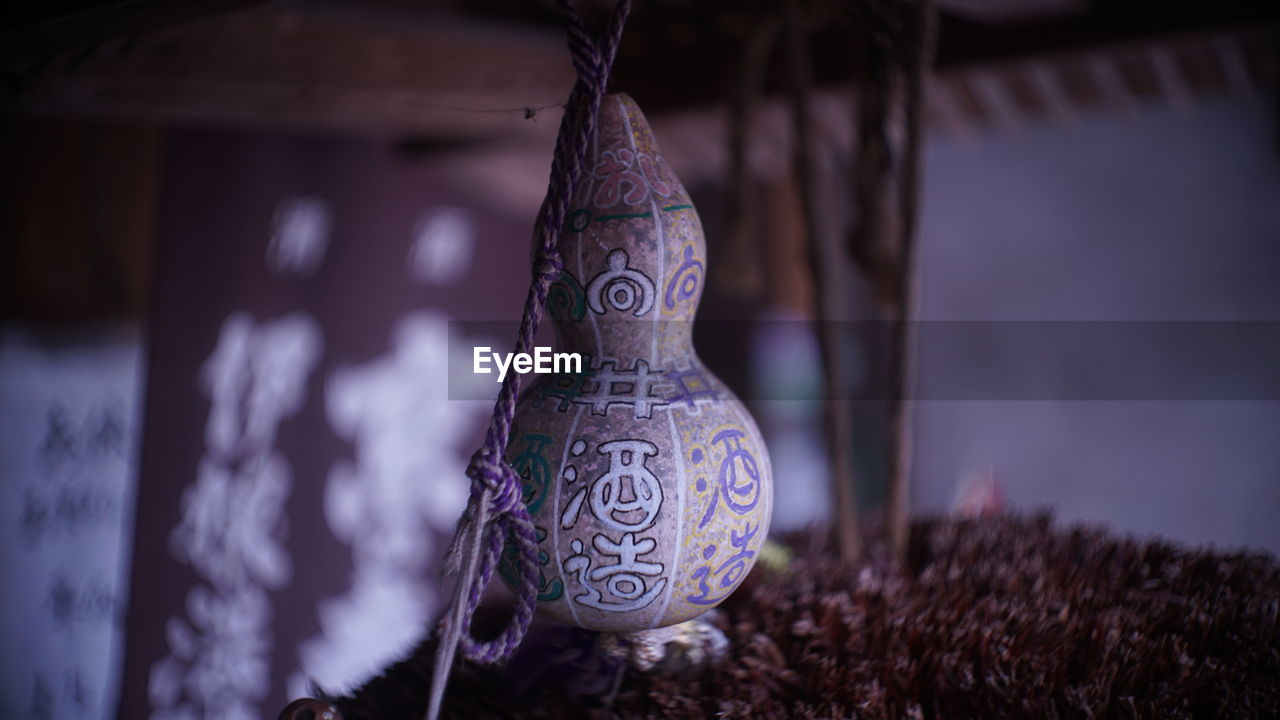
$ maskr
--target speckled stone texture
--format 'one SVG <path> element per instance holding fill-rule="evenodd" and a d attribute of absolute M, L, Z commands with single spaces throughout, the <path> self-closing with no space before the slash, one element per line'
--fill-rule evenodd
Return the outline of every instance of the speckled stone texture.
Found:
<path fill-rule="evenodd" d="M 700 675 L 626 673 L 610 709 L 605 708 L 616 675 L 592 650 L 590 632 L 545 627 L 532 634 L 516 660 L 503 671 L 467 665 L 456 668 L 446 701 L 446 717 L 461 718 L 1025 718 L 1261 718 L 1280 716 L 1280 568 L 1272 555 L 1244 552 L 1221 552 L 1122 538 L 1095 528 L 1055 528 L 1047 517 L 1001 517 L 969 521 L 929 520 L 913 525 L 907 568 L 899 573 L 884 566 L 884 546 L 871 542 L 869 562 L 853 567 L 839 567 L 826 537 L 790 537 L 798 556 L 784 572 L 756 568 L 743 588 L 722 605 L 718 623 L 732 641 L 727 659 Z M 432 644 L 427 641 L 412 656 L 337 704 L 346 720 L 420 717 L 427 694 Z"/>
<path fill-rule="evenodd" d="M 755 422 L 731 391 L 700 362 L 691 343 L 691 326 L 705 281 L 706 248 L 701 223 L 685 189 L 665 163 L 645 118 L 629 96 L 609 95 L 602 101 L 597 132 L 559 247 L 565 270 L 549 291 L 548 311 L 557 329 L 557 351 L 582 355 L 582 371 L 537 375 L 518 403 L 507 459 L 524 480 L 524 494 L 540 543 L 539 611 L 564 623 L 596 630 L 635 632 L 685 621 L 721 603 L 748 574 L 767 535 L 772 508 L 772 481 L 768 454 Z M 501 574 L 510 581 L 515 548 L 509 546 Z"/>

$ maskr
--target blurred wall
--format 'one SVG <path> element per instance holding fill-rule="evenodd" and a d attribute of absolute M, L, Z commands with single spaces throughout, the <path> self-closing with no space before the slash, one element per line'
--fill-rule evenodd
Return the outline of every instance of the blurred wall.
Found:
<path fill-rule="evenodd" d="M 1131 115 L 1087 115 L 1065 126 L 1024 126 L 1018 132 L 932 140 L 928 146 L 919 255 L 920 318 L 924 320 L 1280 320 L 1280 160 L 1274 107 L 1260 98 L 1218 98 L 1199 101 L 1192 108 L 1139 107 Z M 951 507 L 958 488 L 973 479 L 992 475 L 1014 507 L 1054 507 L 1061 518 L 1104 521 L 1124 530 L 1229 546 L 1245 544 L 1280 552 L 1280 403 L 1260 401 L 1075 401 L 1057 400 L 987 401 L 928 401 L 918 404 L 915 428 L 914 504 L 919 511 L 941 511 Z M 1065 356 L 1054 366 L 1039 369 L 1067 384 L 1078 372 L 1077 360 Z M 1009 353 L 990 372 L 1018 373 L 1020 357 Z"/>

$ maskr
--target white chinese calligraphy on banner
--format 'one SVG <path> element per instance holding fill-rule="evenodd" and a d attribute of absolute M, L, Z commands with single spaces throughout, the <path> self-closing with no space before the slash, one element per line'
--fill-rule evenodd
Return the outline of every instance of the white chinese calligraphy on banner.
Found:
<path fill-rule="evenodd" d="M 459 449 L 488 408 L 485 402 L 450 401 L 447 382 L 449 357 L 448 322 L 443 315 L 424 312 L 404 316 L 395 328 L 392 351 L 364 365 L 337 371 L 326 384 L 326 411 L 333 429 L 354 445 L 355 463 L 339 462 L 331 470 L 325 494 L 325 518 L 334 535 L 352 546 L 354 564 L 351 589 L 346 595 L 319 603 L 320 635 L 300 644 L 300 670 L 289 680 L 290 697 L 306 695 L 308 679 L 331 691 L 351 688 L 399 657 L 422 637 L 438 605 L 437 590 L 426 570 L 440 553 L 432 535 L 450 533 L 466 501 L 465 459 Z"/>
<path fill-rule="evenodd" d="M 308 276 L 314 274 L 323 262 L 329 246 L 333 221 L 329 207 L 323 200 L 312 197 L 285 197 L 278 205 L 273 219 L 271 234 L 266 253 L 266 265 L 273 273 L 284 276 Z"/>
<path fill-rule="evenodd" d="M 196 481 L 183 492 L 180 520 L 169 538 L 173 557 L 191 566 L 203 580 L 188 591 L 185 616 L 172 616 L 165 626 L 170 653 L 152 667 L 149 690 L 156 720 L 211 718 L 236 720 L 258 717 L 256 706 L 268 693 L 271 607 L 266 590 L 281 587 L 291 578 L 292 566 L 282 543 L 286 528 L 282 511 L 292 483 L 288 460 L 273 448 L 280 423 L 303 408 L 307 382 L 322 350 L 322 334 L 313 318 L 301 312 L 258 324 L 246 313 L 234 313 L 224 321 L 216 347 L 200 372 L 200 387 L 212 400 L 205 433 L 206 453 L 199 464 Z"/>

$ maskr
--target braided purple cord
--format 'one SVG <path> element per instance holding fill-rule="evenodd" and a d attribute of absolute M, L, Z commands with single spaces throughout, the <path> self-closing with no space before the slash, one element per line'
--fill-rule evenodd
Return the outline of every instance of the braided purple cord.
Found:
<path fill-rule="evenodd" d="M 462 611 L 459 645 L 465 657 L 477 663 L 498 663 L 510 659 L 526 634 L 536 606 L 538 567 L 536 531 L 522 498 L 522 482 L 512 467 L 503 459 L 509 440 L 522 375 L 512 372 L 504 379 L 482 447 L 474 454 L 466 472 L 472 483 L 467 516 L 474 517 L 477 504 L 487 495 L 492 499 L 482 516 L 487 518 L 479 567 L 474 578 L 460 578 L 460 582 L 471 582 Z M 588 33 L 570 0 L 556 0 L 565 18 L 570 53 L 578 78 L 566 104 L 556 142 L 547 193 L 534 230 L 536 249 L 531 282 L 516 343 L 515 353 L 527 353 L 533 344 L 551 284 L 558 279 L 564 267 L 558 252 L 558 239 L 595 133 L 597 116 L 630 7 L 630 0 L 619 0 L 607 29 L 597 41 Z M 469 632 L 472 616 L 497 566 L 504 542 L 508 538 L 514 541 L 518 551 L 515 564 L 518 571 L 517 601 L 514 618 L 497 638 L 488 642 L 474 641 Z"/>

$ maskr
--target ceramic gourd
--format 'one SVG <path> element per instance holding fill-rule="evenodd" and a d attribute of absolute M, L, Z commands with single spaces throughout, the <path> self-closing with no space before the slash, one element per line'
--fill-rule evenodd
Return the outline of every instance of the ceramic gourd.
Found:
<path fill-rule="evenodd" d="M 506 459 L 524 480 L 524 496 L 539 538 L 539 610 L 563 622 L 600 631 L 629 632 L 661 627 L 688 620 L 718 604 L 736 588 L 753 565 L 768 532 L 772 505 L 771 468 L 758 428 L 743 405 L 699 360 L 691 343 L 691 326 L 705 280 L 706 249 L 700 220 L 684 187 L 665 164 L 644 115 L 627 95 L 609 95 L 601 103 L 597 139 L 589 153 L 559 245 L 565 270 L 551 288 L 547 310 L 557 329 L 558 351 L 581 353 L 583 373 L 542 375 L 521 394 Z M 514 549 L 508 546 L 501 572 L 510 582 Z"/>

